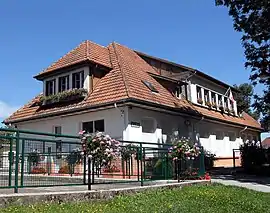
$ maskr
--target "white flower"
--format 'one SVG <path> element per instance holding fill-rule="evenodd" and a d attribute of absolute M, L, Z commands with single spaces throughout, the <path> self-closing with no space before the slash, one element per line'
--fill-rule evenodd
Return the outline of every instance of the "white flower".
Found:
<path fill-rule="evenodd" d="M 88 159 L 89 157 L 91 160 L 92 156 L 93 155 L 88 155 Z"/>

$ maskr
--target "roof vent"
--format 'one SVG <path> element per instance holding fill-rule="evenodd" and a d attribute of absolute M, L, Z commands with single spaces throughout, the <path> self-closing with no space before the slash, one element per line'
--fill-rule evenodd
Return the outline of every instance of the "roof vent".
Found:
<path fill-rule="evenodd" d="M 159 93 L 158 92 L 158 90 L 152 85 L 153 84 L 147 81 L 143 80 L 142 80 L 143 83 L 153 92 Z"/>

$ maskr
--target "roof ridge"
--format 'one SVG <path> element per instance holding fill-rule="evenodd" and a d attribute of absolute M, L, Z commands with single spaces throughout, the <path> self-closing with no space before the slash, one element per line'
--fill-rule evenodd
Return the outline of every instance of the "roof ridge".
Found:
<path fill-rule="evenodd" d="M 94 42 L 90 40 L 85 40 L 88 41 L 90 43 L 97 45 L 103 48 L 107 48 L 107 47 L 100 44 Z"/>
<path fill-rule="evenodd" d="M 113 42 L 111 43 L 113 48 L 117 63 L 119 67 L 119 69 L 121 73 L 125 88 L 126 93 L 128 98 L 129 97 L 130 97 L 127 84 L 126 80 L 126 76 L 125 76 L 120 64 L 119 59 L 119 58 L 116 51 L 115 42 Z M 111 60 L 111 57 L 110 58 Z"/>
<path fill-rule="evenodd" d="M 72 53 L 76 50 L 87 41 L 82 41 L 84 42 L 79 43 L 79 45 L 78 45 L 74 48 L 69 51 L 61 57 L 52 63 L 51 65 L 44 69 L 39 73 L 38 74 L 38 75 L 43 73 L 45 71 L 51 68 L 52 67 L 62 59 L 68 55 L 68 54 Z"/>

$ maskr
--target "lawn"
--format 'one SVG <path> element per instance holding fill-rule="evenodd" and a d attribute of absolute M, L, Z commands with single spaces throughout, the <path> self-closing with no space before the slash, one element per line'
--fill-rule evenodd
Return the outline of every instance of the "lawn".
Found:
<path fill-rule="evenodd" d="M 0 209 L 0 212 L 18 212 L 22 213 L 39 212 L 70 212 L 74 213 L 81 212 L 108 212 L 113 213 L 130 212 L 144 212 L 155 213 L 164 212 L 184 213 L 189 212 L 220 213 L 224 212 L 228 213 L 239 212 L 265 213 L 270 212 L 270 193 L 262 193 L 249 190 L 242 188 L 214 184 L 209 186 L 192 186 L 181 189 L 150 191 L 129 196 L 119 196 L 110 201 L 98 202 L 67 203 L 57 204 L 42 204 L 38 205 L 10 207 L 5 209 Z"/>

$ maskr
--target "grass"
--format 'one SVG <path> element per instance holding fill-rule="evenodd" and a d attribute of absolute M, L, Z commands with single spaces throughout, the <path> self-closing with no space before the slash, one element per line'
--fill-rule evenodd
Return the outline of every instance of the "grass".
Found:
<path fill-rule="evenodd" d="M 52 203 L 24 206 L 16 206 L 0 209 L 0 212 L 18 212 L 23 213 L 40 212 L 70 212 L 74 213 L 81 212 L 86 212 L 119 213 L 126 212 L 130 213 L 134 212 L 165 213 L 196 213 L 202 212 L 207 213 L 230 213 L 239 212 L 243 213 L 248 212 L 257 213 L 255 212 L 265 213 L 270 212 L 270 193 L 263 193 L 236 187 L 215 184 L 208 186 L 191 186 L 180 189 L 149 191 L 128 196 L 119 196 L 109 201 L 99 202 L 83 202 L 73 203 L 51 204 Z"/>

